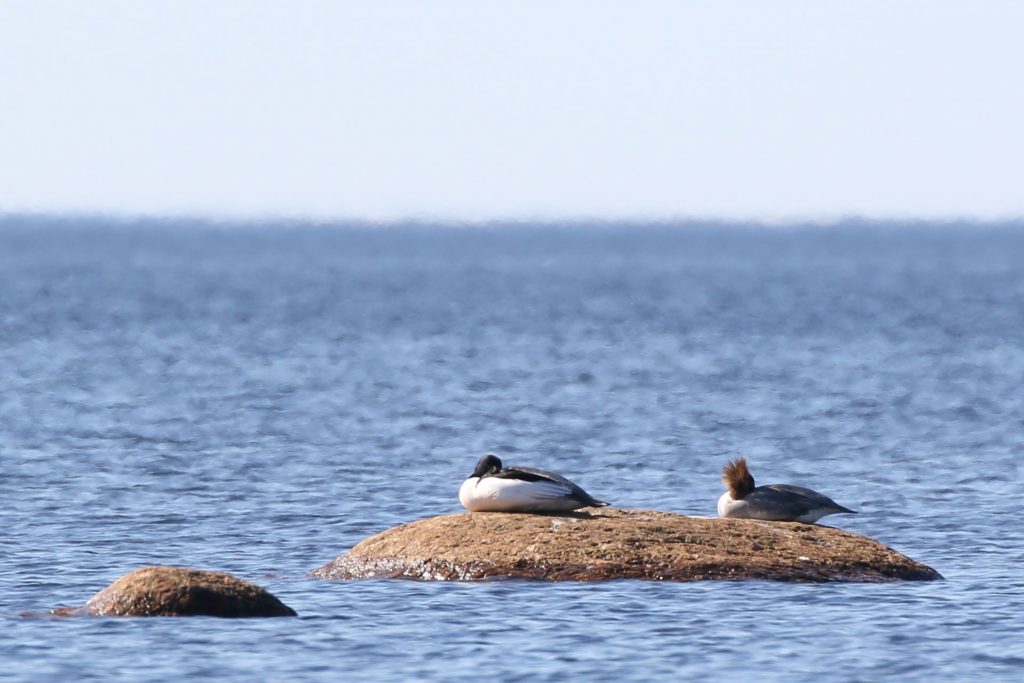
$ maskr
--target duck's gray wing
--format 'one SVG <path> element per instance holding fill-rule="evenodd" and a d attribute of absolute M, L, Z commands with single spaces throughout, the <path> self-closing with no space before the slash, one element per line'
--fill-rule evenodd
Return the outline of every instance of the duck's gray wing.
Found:
<path fill-rule="evenodd" d="M 782 484 L 775 484 L 758 487 L 743 500 L 750 500 L 750 496 L 761 491 L 765 491 L 764 495 L 780 502 L 789 501 L 789 505 L 804 505 L 804 512 L 808 512 L 812 509 L 829 508 L 836 511 L 856 514 L 856 512 L 837 503 L 829 497 L 810 489 L 804 487 Z"/>
<path fill-rule="evenodd" d="M 812 507 L 812 501 L 806 497 L 793 492 L 781 490 L 774 486 L 759 486 L 742 498 L 742 502 L 748 504 L 749 516 L 760 519 L 773 520 L 795 520 L 809 513 Z"/>
<path fill-rule="evenodd" d="M 589 493 L 570 480 L 558 474 L 531 467 L 512 467 L 503 469 L 493 476 L 530 481 L 547 481 L 556 483 L 566 488 L 568 497 L 576 500 L 588 506 L 597 507 L 606 506 L 610 504 L 592 497 Z"/>

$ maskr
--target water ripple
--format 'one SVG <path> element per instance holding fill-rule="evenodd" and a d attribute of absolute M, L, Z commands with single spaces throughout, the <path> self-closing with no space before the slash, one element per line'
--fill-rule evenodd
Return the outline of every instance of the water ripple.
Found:
<path fill-rule="evenodd" d="M 4 529 L 5 569 L 0 575 L 0 655 L 12 680 L 305 679 L 584 680 L 611 681 L 666 679 L 856 680 L 1019 679 L 1024 661 L 1018 616 L 1024 609 L 1021 464 L 1024 419 L 1024 271 L 1020 233 L 958 230 L 720 232 L 620 229 L 535 231 L 387 230 L 54 229 L 38 231 L 0 225 L 0 526 Z M 881 540 L 940 570 L 948 580 L 928 585 L 780 585 L 763 583 L 423 584 L 408 582 L 324 583 L 303 577 L 370 534 L 409 520 L 458 510 L 455 490 L 477 457 L 490 449 L 513 461 L 562 471 L 614 504 L 714 515 L 722 461 L 745 453 L 761 482 L 803 482 L 862 512 L 833 523 Z M 155 562 L 224 569 L 264 584 L 300 613 L 300 619 L 228 623 L 218 620 L 23 619 L 19 613 L 75 604 L 134 567 Z"/>

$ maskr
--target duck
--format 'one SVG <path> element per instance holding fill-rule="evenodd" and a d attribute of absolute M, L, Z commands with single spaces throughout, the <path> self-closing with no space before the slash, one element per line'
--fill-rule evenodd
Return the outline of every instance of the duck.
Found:
<path fill-rule="evenodd" d="M 729 462 L 724 466 L 722 480 L 729 489 L 718 499 L 717 510 L 720 517 L 729 518 L 742 518 L 775 521 L 793 521 L 812 524 L 827 515 L 842 513 L 856 514 L 856 512 L 837 503 L 827 496 L 807 488 L 783 484 L 764 485 L 757 487 L 744 457 Z"/>
<path fill-rule="evenodd" d="M 472 475 L 463 482 L 459 491 L 459 501 L 469 512 L 525 512 L 529 513 L 566 512 L 586 507 L 602 507 L 610 504 L 593 497 L 575 483 L 560 475 L 531 467 L 503 467 L 502 461 L 495 454 L 485 454 L 477 463 Z"/>

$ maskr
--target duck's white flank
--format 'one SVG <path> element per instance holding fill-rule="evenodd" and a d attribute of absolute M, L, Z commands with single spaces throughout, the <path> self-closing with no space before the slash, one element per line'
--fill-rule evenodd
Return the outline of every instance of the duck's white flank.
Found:
<path fill-rule="evenodd" d="M 550 512 L 569 511 L 581 507 L 580 503 L 572 497 L 572 490 L 553 481 L 527 481 L 489 476 L 489 477 L 471 477 L 465 480 L 459 489 L 459 500 L 466 509 L 472 512 L 535 512 L 539 511 Z"/>

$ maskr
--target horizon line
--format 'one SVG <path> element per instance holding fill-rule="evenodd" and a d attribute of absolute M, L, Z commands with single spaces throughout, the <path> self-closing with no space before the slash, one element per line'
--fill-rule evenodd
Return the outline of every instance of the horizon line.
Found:
<path fill-rule="evenodd" d="M 975 216 L 960 214 L 944 216 L 903 214 L 895 215 L 856 213 L 815 216 L 798 215 L 775 217 L 708 215 L 609 215 L 555 214 L 472 216 L 413 214 L 382 217 L 350 215 L 323 216 L 312 214 L 278 213 L 268 212 L 263 214 L 195 211 L 144 212 L 84 210 L 41 211 L 0 209 L 0 224 L 19 221 L 65 223 L 85 221 L 96 221 L 117 225 L 173 223 L 190 223 L 212 227 L 264 227 L 273 224 L 286 224 L 292 227 L 446 227 L 450 228 L 507 227 L 603 227 L 624 226 L 647 227 L 674 227 L 821 228 L 847 226 L 882 227 L 926 227 L 959 226 L 998 227 L 1024 226 L 1024 214 L 1010 214 L 1002 216 Z"/>

